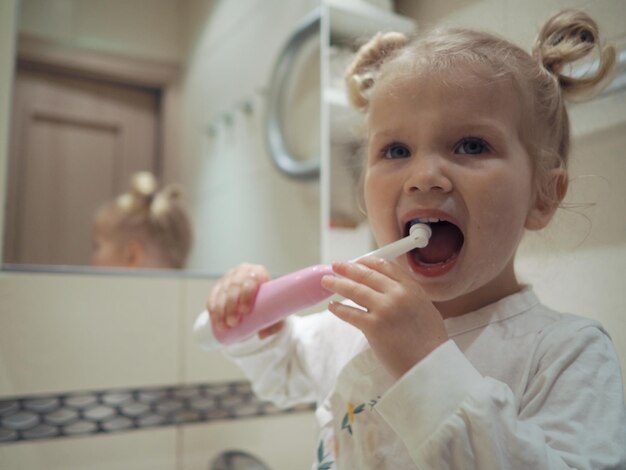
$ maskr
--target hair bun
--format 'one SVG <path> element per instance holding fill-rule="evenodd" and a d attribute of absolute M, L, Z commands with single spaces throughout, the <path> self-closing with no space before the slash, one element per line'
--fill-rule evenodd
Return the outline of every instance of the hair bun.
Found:
<path fill-rule="evenodd" d="M 152 173 L 145 171 L 136 173 L 132 176 L 131 183 L 131 191 L 135 194 L 142 197 L 152 197 L 155 193 L 157 189 L 157 183 L 156 179 Z"/>
<path fill-rule="evenodd" d="M 610 46 L 604 46 L 601 42 L 597 23 L 588 15 L 584 12 L 576 10 L 565 10 L 558 13 L 548 20 L 540 31 L 533 49 L 533 56 L 542 63 L 545 68 L 556 77 L 566 98 L 574 98 L 586 93 L 596 91 L 597 86 L 611 71 L 615 62 L 615 49 Z M 599 53 L 599 65 L 596 70 L 582 77 L 569 76 L 562 73 L 565 66 L 585 57 L 592 53 L 596 48 Z"/>
<path fill-rule="evenodd" d="M 158 187 L 156 179 L 152 173 L 145 171 L 132 174 L 130 185 L 130 192 L 120 195 L 117 199 L 117 205 L 121 208 L 127 211 L 141 210 L 145 210 L 150 207 Z"/>
<path fill-rule="evenodd" d="M 181 191 L 179 187 L 172 185 L 170 185 L 160 191 L 154 196 L 150 209 L 151 215 L 156 219 L 158 219 L 160 215 L 167 213 L 173 205 L 178 204 L 181 197 Z"/>
<path fill-rule="evenodd" d="M 384 61 L 390 57 L 392 53 L 403 47 L 408 43 L 408 39 L 404 34 L 396 32 L 378 33 L 360 48 L 351 64 L 346 71 L 346 77 L 348 97 L 351 104 L 359 110 L 365 110 L 369 103 L 369 90 L 373 86 L 375 79 L 375 73 L 380 67 Z"/>

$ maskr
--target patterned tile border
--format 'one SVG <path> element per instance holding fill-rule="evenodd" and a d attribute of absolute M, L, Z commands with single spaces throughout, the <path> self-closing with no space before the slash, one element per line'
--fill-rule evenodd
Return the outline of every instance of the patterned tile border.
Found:
<path fill-rule="evenodd" d="M 162 426 L 181 425 L 219 420 L 228 420 L 307 411 L 313 411 L 313 405 L 303 405 L 287 409 L 280 409 L 268 402 L 263 402 L 256 398 L 248 382 L 231 382 L 222 384 L 209 384 L 170 386 L 152 388 L 124 389 L 16 397 L 0 399 L 0 444 L 5 444 L 26 441 L 111 433 Z"/>

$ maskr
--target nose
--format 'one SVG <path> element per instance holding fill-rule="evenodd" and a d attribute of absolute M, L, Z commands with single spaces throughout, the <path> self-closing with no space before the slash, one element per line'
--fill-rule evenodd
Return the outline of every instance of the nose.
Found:
<path fill-rule="evenodd" d="M 432 190 L 446 193 L 452 191 L 453 185 L 448 173 L 447 163 L 445 159 L 435 153 L 416 155 L 413 160 L 412 164 L 408 170 L 408 175 L 405 182 L 405 190 L 410 193 L 417 191 L 425 193 Z"/>

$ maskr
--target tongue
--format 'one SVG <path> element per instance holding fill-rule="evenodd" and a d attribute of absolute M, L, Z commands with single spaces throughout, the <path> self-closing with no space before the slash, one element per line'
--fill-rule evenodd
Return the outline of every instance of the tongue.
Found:
<path fill-rule="evenodd" d="M 417 249 L 419 256 L 419 261 L 431 264 L 440 263 L 450 259 L 453 255 L 459 251 L 463 243 L 463 236 L 460 230 L 453 224 L 446 222 L 439 222 L 441 223 L 431 224 L 432 234 L 428 244 L 425 248 Z"/>

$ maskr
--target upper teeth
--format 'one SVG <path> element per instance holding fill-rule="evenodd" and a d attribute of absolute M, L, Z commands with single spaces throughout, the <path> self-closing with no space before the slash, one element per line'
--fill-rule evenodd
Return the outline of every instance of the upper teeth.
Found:
<path fill-rule="evenodd" d="M 420 218 L 413 222 L 416 223 L 435 223 L 440 222 L 440 219 L 438 218 Z"/>

